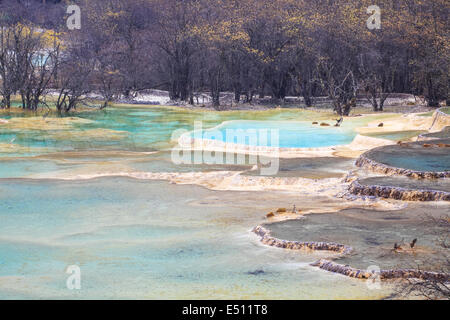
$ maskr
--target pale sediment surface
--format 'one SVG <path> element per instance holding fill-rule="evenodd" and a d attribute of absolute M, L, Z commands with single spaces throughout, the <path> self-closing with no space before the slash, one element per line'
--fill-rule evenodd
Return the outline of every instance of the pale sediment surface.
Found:
<path fill-rule="evenodd" d="M 387 177 L 373 177 L 357 180 L 352 183 L 349 189 L 351 193 L 358 195 L 374 196 L 399 200 L 410 201 L 450 201 L 450 179 L 441 179 L 433 180 L 423 179 L 419 180 L 401 176 L 389 176 Z"/>
<path fill-rule="evenodd" d="M 441 271 L 442 260 L 448 255 L 448 250 L 440 246 L 437 240 L 440 236 L 448 236 L 449 230 L 436 224 L 431 219 L 427 219 L 427 215 L 437 217 L 450 213 L 448 205 L 441 204 L 436 206 L 417 205 L 394 211 L 383 211 L 359 209 L 346 209 L 335 213 L 317 214 L 311 214 L 302 219 L 291 220 L 269 224 L 265 226 L 270 232 L 273 237 L 284 240 L 309 242 L 335 243 L 352 248 L 351 252 L 334 259 L 336 263 L 353 267 L 358 269 L 365 270 L 370 266 L 378 266 L 380 270 L 399 269 L 418 269 L 429 271 Z M 411 249 L 409 243 L 414 239 L 418 239 L 414 249 Z M 402 250 L 393 250 L 395 242 L 401 246 Z"/>
<path fill-rule="evenodd" d="M 450 274 L 443 272 L 426 271 L 416 268 L 417 269 L 409 268 L 387 269 L 379 269 L 379 267 L 368 267 L 366 270 L 354 268 L 348 265 L 344 265 L 325 259 L 320 259 L 311 265 L 327 271 L 344 275 L 352 278 L 365 279 L 370 279 L 389 280 L 403 281 L 408 279 L 410 281 L 419 281 L 423 280 L 430 281 L 438 281 L 444 283 L 448 282 L 450 279 Z"/>
<path fill-rule="evenodd" d="M 376 147 L 390 145 L 395 143 L 391 140 L 380 137 L 373 137 L 353 134 L 353 139 L 347 141 L 348 144 L 311 147 L 289 147 L 265 146 L 242 144 L 231 142 L 226 142 L 218 140 L 202 139 L 197 139 L 190 136 L 191 132 L 181 136 L 178 140 L 179 152 L 190 152 L 207 150 L 222 153 L 240 153 L 248 155 L 257 155 L 267 157 L 274 156 L 287 159 L 294 158 L 331 157 L 336 157 L 355 158 L 366 151 Z M 311 135 L 309 144 L 314 144 L 315 137 Z M 319 142 L 326 138 L 327 134 L 326 131 L 318 141 Z"/>
<path fill-rule="evenodd" d="M 303 158 L 279 159 L 279 170 L 273 177 L 299 177 L 311 179 L 340 178 L 344 176 L 349 171 L 354 168 L 354 159 L 349 158 L 329 157 L 317 157 L 313 158 Z M 244 175 L 255 176 L 261 173 L 257 170 L 252 171 L 247 171 L 242 174 Z"/>
<path fill-rule="evenodd" d="M 320 272 L 308 265 L 322 255 L 303 255 L 261 246 L 256 238 L 249 231 L 261 218 L 262 213 L 283 205 L 300 201 L 306 210 L 316 210 L 339 202 L 327 197 L 299 197 L 293 193 L 247 192 L 216 192 L 193 186 L 179 186 L 157 181 L 141 181 L 125 178 L 104 178 L 87 181 L 74 181 L 4 180 L 0 182 L 2 210 L 0 210 L 0 255 L 3 259 L 0 268 L 0 297 L 5 298 L 193 298 L 291 299 L 312 298 L 381 298 L 388 294 L 388 290 L 371 291 L 364 284 L 328 273 Z M 67 265 L 79 264 L 82 274 L 82 291 L 70 291 L 65 286 L 67 275 L 64 271 Z"/>
<path fill-rule="evenodd" d="M 418 139 L 420 141 L 427 140 L 431 140 L 446 139 L 450 138 L 450 126 L 446 126 L 442 131 L 436 132 L 431 133 L 421 134 Z"/>
<path fill-rule="evenodd" d="M 391 174 L 403 175 L 416 178 L 442 178 L 450 176 L 450 139 L 441 139 L 428 142 L 424 141 L 380 147 L 369 151 L 360 156 L 356 163 L 356 165 L 375 172 L 393 175 Z"/>
<path fill-rule="evenodd" d="M 170 150 L 176 143 L 171 134 L 180 128 L 191 132 L 195 120 L 202 120 L 205 128 L 215 127 L 224 122 L 238 119 L 268 121 L 335 121 L 330 113 L 318 113 L 301 110 L 272 110 L 261 112 L 208 112 L 161 108 L 110 108 L 103 112 L 80 112 L 76 117 L 56 118 L 3 114 L 0 134 L 0 298 L 178 298 L 279 299 L 324 298 L 384 298 L 390 293 L 390 289 L 369 290 L 364 282 L 321 271 L 309 265 L 316 260 L 327 257 L 328 253 L 293 252 L 262 246 L 251 230 L 263 220 L 266 213 L 284 207 L 290 208 L 295 204 L 302 214 L 332 212 L 351 207 L 376 208 L 380 210 L 395 210 L 405 205 L 394 201 L 374 199 L 343 199 L 335 196 L 346 191 L 348 184 L 341 179 L 352 166 L 352 159 L 368 148 L 395 143 L 385 135 L 366 137 L 352 133 L 352 129 L 377 119 L 393 118 L 393 115 L 370 116 L 344 120 L 344 128 L 313 128 L 323 142 L 327 131 L 345 131 L 341 138 L 350 143 L 343 147 L 329 146 L 324 149 L 315 148 L 314 134 L 307 142 L 310 150 L 285 151 L 288 159 L 280 159 L 280 170 L 273 176 L 262 176 L 246 156 L 243 164 L 174 164 Z M 71 291 L 66 288 L 66 266 L 79 264 L 82 274 L 82 291 Z M 348 225 L 345 219 L 318 221 L 316 236 L 332 237 L 331 222 L 336 226 Z M 278 214 L 268 221 L 278 221 L 301 216 L 287 212 Z M 375 230 L 378 225 L 367 222 L 367 230 Z M 366 260 L 362 256 L 354 258 L 364 264 Z"/>
<path fill-rule="evenodd" d="M 422 114 L 411 114 L 397 115 L 393 114 L 391 118 L 383 119 L 385 120 L 379 122 L 380 118 L 367 124 L 367 126 L 362 126 L 356 129 L 357 132 L 361 134 L 374 134 L 383 132 L 387 133 L 405 131 L 415 131 L 422 130 L 420 131 L 438 132 L 450 125 L 450 116 L 440 110 L 436 110 L 429 116 Z"/>
<path fill-rule="evenodd" d="M 409 268 L 382 269 L 378 266 L 370 266 L 365 270 L 351 267 L 353 266 L 340 264 L 330 260 L 328 259 L 321 259 L 311 264 L 313 266 L 321 269 L 353 278 L 364 279 L 373 279 L 379 277 L 380 280 L 401 280 L 410 279 L 435 280 L 446 282 L 450 281 L 450 274 L 443 272 L 425 271 L 425 270 Z M 262 226 L 257 226 L 252 231 L 259 236 L 262 243 L 269 246 L 291 250 L 307 250 L 311 252 L 325 251 L 337 254 L 343 256 L 352 254 L 353 249 L 352 247 L 338 243 L 326 241 L 299 241 L 285 240 L 274 237 L 268 229 Z M 392 252 L 400 253 L 407 252 L 407 249 L 397 248 Z M 418 253 L 417 247 L 411 248 L 409 253 Z"/>

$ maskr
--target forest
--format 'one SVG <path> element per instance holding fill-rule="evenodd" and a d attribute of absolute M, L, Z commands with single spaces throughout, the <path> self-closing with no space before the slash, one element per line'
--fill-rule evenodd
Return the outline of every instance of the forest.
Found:
<path fill-rule="evenodd" d="M 0 5 L 0 81 L 1 108 L 10 108 L 13 97 L 17 97 L 24 109 L 35 110 L 48 104 L 46 97 L 50 90 L 56 92 L 55 106 L 58 111 L 65 113 L 75 109 L 91 91 L 102 95 L 102 109 L 119 97 L 128 97 L 149 88 L 169 91 L 171 100 L 194 104 L 199 93 L 208 93 L 216 110 L 225 109 L 220 97 L 222 92 L 233 92 L 235 103 L 252 103 L 254 97 L 270 96 L 275 104 L 289 96 L 301 97 L 307 106 L 314 106 L 316 96 L 327 96 L 332 102 L 332 107 L 338 115 L 348 115 L 358 96 L 364 96 L 375 111 L 382 111 L 385 99 L 392 93 L 406 93 L 422 96 L 430 108 L 449 102 L 450 46 L 448 17 L 450 2 L 446 0 L 313 0 L 163 0 L 45 1 L 1 0 Z M 66 9 L 75 3 L 80 9 L 80 27 L 72 30 L 67 27 L 74 14 Z M 375 13 L 374 5 L 379 8 L 378 26 L 370 28 Z"/>

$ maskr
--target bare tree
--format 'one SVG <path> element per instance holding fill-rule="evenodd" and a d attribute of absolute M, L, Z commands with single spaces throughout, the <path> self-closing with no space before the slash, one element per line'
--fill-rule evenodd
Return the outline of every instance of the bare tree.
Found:
<path fill-rule="evenodd" d="M 55 104 L 58 112 L 68 112 L 76 108 L 80 103 L 84 103 L 87 99 L 92 87 L 92 76 L 95 65 L 95 60 L 92 56 L 92 52 L 84 46 L 75 46 L 65 51 L 67 52 L 61 60 L 57 85 L 58 89 L 58 97 Z"/>
<path fill-rule="evenodd" d="M 397 293 L 401 296 L 416 296 L 431 300 L 440 299 L 450 299 L 450 287 L 449 276 L 445 277 L 435 277 L 431 279 L 407 279 L 406 281 L 399 283 Z M 430 215 L 426 215 L 424 219 L 424 223 L 429 223 L 433 226 L 433 230 L 436 235 L 436 242 L 441 248 L 445 249 L 444 252 L 450 248 L 450 244 L 449 240 L 450 234 L 450 216 L 446 215 L 439 217 L 434 217 Z M 450 275 L 450 258 L 448 254 L 444 254 L 438 258 L 438 262 L 434 265 L 440 265 L 440 270 L 436 270 L 443 274 Z"/>
<path fill-rule="evenodd" d="M 0 70 L 1 82 L 0 93 L 3 97 L 1 104 L 1 108 L 10 108 L 11 104 L 11 96 L 16 90 L 17 83 L 15 80 L 16 75 L 14 71 L 14 66 L 15 54 L 11 47 L 12 41 L 12 33 L 11 29 L 7 27 L 1 26 L 0 43 Z"/>

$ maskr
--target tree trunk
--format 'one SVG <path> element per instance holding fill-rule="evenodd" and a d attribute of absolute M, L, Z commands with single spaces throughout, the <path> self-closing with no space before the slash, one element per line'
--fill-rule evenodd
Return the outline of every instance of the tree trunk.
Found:
<path fill-rule="evenodd" d="M 247 91 L 245 95 L 246 99 L 245 97 L 245 103 L 251 103 L 253 98 L 254 92 L 250 90 L 251 91 Z"/>
<path fill-rule="evenodd" d="M 341 105 L 339 101 L 334 101 L 333 103 L 334 107 L 334 111 L 340 116 L 344 115 L 343 114 Z"/>
<path fill-rule="evenodd" d="M 170 90 L 169 91 L 169 95 L 170 99 L 174 101 L 178 99 L 179 97 L 177 90 L 177 85 L 176 81 L 172 81 L 171 84 Z"/>
<path fill-rule="evenodd" d="M 351 109 L 356 107 L 356 98 L 352 98 L 351 100 L 344 105 L 344 108 L 342 114 L 344 116 L 349 116 Z"/>
<path fill-rule="evenodd" d="M 240 101 L 241 90 L 240 85 L 235 85 L 234 90 L 234 99 L 236 103 L 239 103 Z"/>
<path fill-rule="evenodd" d="M 439 107 L 439 100 L 436 96 L 434 89 L 433 81 L 431 75 L 428 75 L 427 78 L 427 94 L 425 98 L 426 98 L 429 107 Z"/>
<path fill-rule="evenodd" d="M 9 94 L 5 94 L 3 98 L 2 105 L 3 108 L 10 109 L 11 103 L 11 95 Z"/>
<path fill-rule="evenodd" d="M 305 81 L 301 81 L 300 85 L 301 91 L 301 95 L 303 96 L 306 107 L 311 107 L 313 104 L 312 93 L 312 89 L 311 85 L 308 80 L 307 82 L 305 79 Z"/>
<path fill-rule="evenodd" d="M 372 93 L 372 102 L 373 110 L 376 112 L 380 110 L 378 107 L 378 104 L 376 96 L 376 92 L 374 93 Z"/>
<path fill-rule="evenodd" d="M 265 97 L 265 87 L 266 85 L 264 81 L 263 81 L 261 85 L 259 93 L 259 97 L 260 99 L 264 99 Z"/>

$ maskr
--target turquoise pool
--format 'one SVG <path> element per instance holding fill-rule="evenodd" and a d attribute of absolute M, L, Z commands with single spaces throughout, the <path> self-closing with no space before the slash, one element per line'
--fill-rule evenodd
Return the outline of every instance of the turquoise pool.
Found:
<path fill-rule="evenodd" d="M 176 129 L 193 130 L 195 121 L 201 120 L 205 130 L 221 125 L 248 128 L 281 128 L 280 146 L 313 147 L 349 143 L 354 135 L 351 127 L 366 120 L 348 121 L 342 128 L 312 126 L 312 120 L 323 120 L 324 116 L 298 110 L 275 110 L 260 112 L 195 112 L 177 109 L 130 107 L 88 111 L 60 119 L 53 114 L 44 118 L 31 114 L 26 116 L 0 113 L 0 118 L 9 119 L 9 124 L 0 124 L 0 299 L 60 298 L 89 299 L 137 298 L 146 299 L 224 299 L 381 298 L 387 295 L 386 291 L 370 291 L 364 284 L 314 269 L 309 264 L 322 256 L 283 251 L 262 246 L 249 230 L 262 221 L 264 213 L 295 203 L 307 209 L 341 205 L 342 200 L 321 196 L 300 196 L 296 193 L 214 191 L 193 185 L 175 185 L 165 181 L 138 180 L 114 177 L 82 181 L 51 180 L 54 173 L 95 172 L 105 167 L 115 171 L 176 172 L 180 173 L 249 170 L 249 165 L 176 165 L 171 160 L 172 134 Z M 331 164 L 325 158 L 282 162 L 280 176 L 321 178 L 340 177 L 350 164 L 346 161 Z M 76 264 L 81 268 L 82 291 L 67 290 L 65 267 Z M 50 179 L 35 179 L 40 174 L 47 175 Z"/>
<path fill-rule="evenodd" d="M 295 121 L 229 121 L 215 128 L 204 131 L 203 138 L 206 139 L 216 140 L 229 143 L 242 144 L 253 146 L 268 146 L 286 148 L 315 148 L 349 144 L 357 136 L 350 123 L 341 127 L 313 125 L 311 122 Z M 199 135 L 194 132 L 192 136 Z"/>
<path fill-rule="evenodd" d="M 298 194 L 285 194 L 281 200 L 277 193 L 263 192 L 217 192 L 194 186 L 173 185 L 163 181 L 140 181 L 124 178 L 104 178 L 88 181 L 64 181 L 13 179 L 0 179 L 0 299 L 60 298 L 75 299 L 244 299 L 359 298 L 379 298 L 386 294 L 384 290 L 370 291 L 363 282 L 352 281 L 330 273 L 319 271 L 308 265 L 321 255 L 302 254 L 261 246 L 250 230 L 271 207 L 298 201 Z M 81 290 L 67 290 L 65 267 L 77 264 L 81 270 Z M 303 200 L 302 205 L 325 204 L 326 199 Z"/>
<path fill-rule="evenodd" d="M 441 140 L 433 140 L 431 141 L 411 143 L 406 145 L 394 145 L 381 147 L 367 152 L 366 156 L 375 161 L 393 167 L 413 170 L 417 171 L 438 172 L 450 171 L 450 147 L 438 147 L 438 144 L 449 144 L 450 139 L 443 139 Z M 423 147 L 425 146 L 429 145 L 429 147 Z"/>
<path fill-rule="evenodd" d="M 232 112 L 209 112 L 157 107 L 115 107 L 100 111 L 86 111 L 70 115 L 75 118 L 64 117 L 60 122 L 57 115 L 40 116 L 16 114 L 0 113 L 0 118 L 10 120 L 9 124 L 0 124 L 0 146 L 10 144 L 21 149 L 17 150 L 0 148 L 0 157 L 34 156 L 61 151 L 108 150 L 120 150 L 144 152 L 169 149 L 174 145 L 173 134 L 176 130 L 182 129 L 188 131 L 194 130 L 194 123 L 200 121 L 206 134 L 213 128 L 224 134 L 222 138 L 213 137 L 213 139 L 226 141 L 226 131 L 240 129 L 245 131 L 252 130 L 278 130 L 279 147 L 294 148 L 324 147 L 351 143 L 356 134 L 353 129 L 357 126 L 362 126 L 371 121 L 370 117 L 346 119 L 341 127 L 333 127 L 334 122 L 332 114 L 324 114 L 301 110 L 238 111 Z M 332 125 L 327 127 L 312 124 L 313 121 L 326 122 Z M 64 126 L 57 123 L 64 122 Z M 256 145 L 262 141 L 258 139 Z M 246 144 L 253 144 L 247 140 Z"/>

